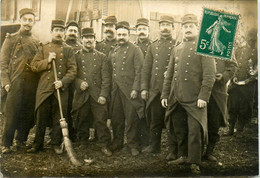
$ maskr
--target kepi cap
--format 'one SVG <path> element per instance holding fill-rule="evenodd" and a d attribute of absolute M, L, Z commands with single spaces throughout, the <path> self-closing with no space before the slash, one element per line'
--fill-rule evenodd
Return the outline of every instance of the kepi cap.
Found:
<path fill-rule="evenodd" d="M 83 28 L 82 31 L 82 37 L 85 36 L 95 36 L 95 35 L 94 31 L 92 27 L 85 27 L 87 28 Z"/>
<path fill-rule="evenodd" d="M 182 18 L 182 25 L 186 23 L 196 23 L 197 25 L 198 21 L 197 16 L 193 14 L 185 14 Z"/>
<path fill-rule="evenodd" d="M 114 26 L 117 22 L 117 18 L 113 15 L 109 16 L 104 19 L 104 24 L 114 24 Z"/>
<path fill-rule="evenodd" d="M 28 8 L 24 8 L 19 11 L 20 19 L 23 15 L 27 14 L 31 14 L 35 16 L 35 14 L 33 10 L 34 9 Z"/>
<path fill-rule="evenodd" d="M 75 21 L 70 21 L 66 24 L 66 28 L 68 28 L 70 26 L 75 26 L 79 28 L 79 26 L 77 22 Z"/>
<path fill-rule="evenodd" d="M 160 17 L 160 19 L 159 23 L 166 22 L 173 24 L 174 22 L 174 20 L 172 16 L 164 15 Z"/>
<path fill-rule="evenodd" d="M 64 21 L 59 19 L 54 19 L 56 20 L 52 20 L 52 24 L 51 25 L 52 29 L 55 27 L 65 28 L 65 22 Z"/>
<path fill-rule="evenodd" d="M 139 25 L 142 25 L 149 26 L 149 20 L 145 18 L 140 18 L 136 20 L 138 21 L 137 22 L 136 27 Z"/>
<path fill-rule="evenodd" d="M 116 29 L 120 28 L 124 28 L 128 30 L 130 29 L 130 26 L 128 22 L 126 21 L 121 21 L 117 23 L 116 28 Z"/>

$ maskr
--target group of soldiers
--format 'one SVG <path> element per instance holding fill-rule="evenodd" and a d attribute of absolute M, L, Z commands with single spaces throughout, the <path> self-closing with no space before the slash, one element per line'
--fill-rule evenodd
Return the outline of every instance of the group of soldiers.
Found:
<path fill-rule="evenodd" d="M 242 131 L 245 123 L 251 116 L 252 100 L 248 99 L 249 95 L 254 95 L 257 58 L 256 45 L 256 32 L 252 32 L 250 40 L 236 50 L 234 57 L 229 61 L 202 56 L 195 53 L 199 29 L 197 16 L 192 14 L 183 15 L 182 22 L 183 41 L 179 43 L 172 38 L 174 26 L 174 19 L 170 16 L 161 16 L 159 23 L 160 37 L 154 41 L 149 40 L 149 19 L 141 18 L 137 19 L 136 29 L 138 36 L 135 43 L 129 42 L 130 32 L 130 24 L 126 21 L 117 22 L 116 16 L 108 16 L 104 21 L 104 41 L 97 42 L 93 28 L 89 27 L 81 29 L 81 36 L 79 36 L 80 27 L 77 22 L 71 21 L 66 24 L 63 20 L 53 20 L 51 26 L 51 41 L 45 44 L 40 43 L 31 33 L 35 20 L 35 15 L 31 8 L 20 9 L 20 30 L 16 33 L 7 35 L 1 50 L 1 82 L 3 89 L 6 93 L 5 117 L 2 146 L 2 153 L 9 153 L 13 151 L 13 147 L 17 149 L 24 146 L 31 128 L 36 124 L 34 143 L 27 149 L 27 153 L 36 153 L 43 148 L 44 138 L 46 127 L 51 127 L 51 144 L 57 154 L 63 153 L 60 147 L 62 139 L 59 104 L 68 123 L 70 138 L 82 145 L 86 145 L 89 140 L 89 129 L 94 126 L 97 139 L 101 146 L 101 152 L 108 156 L 123 148 L 125 134 L 127 142 L 126 147 L 134 157 L 141 153 L 160 153 L 162 129 L 166 126 L 168 137 L 169 152 L 166 158 L 169 164 L 177 164 L 189 163 L 191 170 L 194 174 L 200 174 L 200 165 L 202 158 L 212 161 L 216 161 L 213 151 L 216 144 L 219 139 L 219 128 L 226 125 L 228 112 L 227 106 L 228 92 L 227 83 L 231 80 L 230 99 L 230 108 L 229 135 L 233 135 L 236 119 L 240 122 L 237 132 Z M 107 124 L 107 120 L 111 120 L 112 136 Z M 241 80 L 251 79 L 241 85 Z M 57 88 L 61 93 L 58 101 Z M 207 145 L 205 151 L 203 145 Z"/>

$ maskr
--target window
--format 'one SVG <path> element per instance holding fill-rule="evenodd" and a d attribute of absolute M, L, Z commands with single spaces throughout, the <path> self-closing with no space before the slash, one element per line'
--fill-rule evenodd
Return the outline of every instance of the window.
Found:
<path fill-rule="evenodd" d="M 16 0 L 2 0 L 1 5 L 1 20 L 3 21 L 16 20 L 16 18 L 17 4 Z"/>

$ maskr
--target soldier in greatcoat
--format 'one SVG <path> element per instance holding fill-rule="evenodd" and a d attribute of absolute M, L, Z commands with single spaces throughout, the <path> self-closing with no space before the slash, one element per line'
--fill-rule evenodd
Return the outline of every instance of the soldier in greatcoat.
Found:
<path fill-rule="evenodd" d="M 70 21 L 66 24 L 65 35 L 65 43 L 71 47 L 72 47 L 75 53 L 81 49 L 82 48 L 82 44 L 80 42 L 78 38 L 79 34 L 79 26 L 77 22 L 75 21 Z M 73 141 L 77 140 L 76 139 L 76 131 L 74 127 L 73 128 L 73 123 L 70 112 L 71 112 L 72 108 L 73 97 L 75 88 L 74 87 L 74 83 L 71 83 L 69 87 L 69 94 L 68 105 L 67 116 L 68 126 L 70 134 L 70 139 Z"/>
<path fill-rule="evenodd" d="M 146 102 L 146 117 L 150 130 L 150 141 L 149 146 L 142 150 L 143 152 L 156 153 L 160 152 L 161 138 L 162 128 L 164 127 L 164 123 L 165 109 L 161 106 L 160 99 L 161 94 L 162 90 L 164 77 L 164 73 L 166 72 L 170 57 L 171 50 L 172 50 L 175 44 L 175 40 L 172 37 L 172 31 L 174 27 L 173 24 L 173 18 L 170 16 L 161 16 L 159 23 L 160 31 L 160 38 L 154 42 L 148 47 L 143 66 L 141 76 L 141 96 Z"/>
<path fill-rule="evenodd" d="M 101 151 L 106 155 L 111 157 L 112 153 L 107 146 L 111 141 L 110 132 L 106 124 L 107 123 L 108 113 L 107 101 L 109 97 L 111 84 L 111 73 L 109 69 L 109 66 L 106 55 L 94 49 L 95 37 L 94 33 L 93 28 L 83 28 L 82 31 L 82 36 L 83 46 L 82 50 L 78 51 L 76 57 L 78 68 L 77 76 L 75 82 L 75 93 L 73 103 L 72 115 L 76 123 L 77 133 L 79 141 L 83 144 L 87 142 L 89 137 L 89 129 L 92 125 L 91 124 L 89 115 L 91 114 L 95 120 L 98 139 L 102 148 L 101 147 Z"/>
<path fill-rule="evenodd" d="M 36 132 L 34 141 L 31 149 L 27 150 L 28 153 L 34 153 L 38 151 L 43 148 L 44 136 L 46 127 L 51 123 L 52 130 L 51 135 L 51 144 L 53 147 L 55 152 L 58 154 L 62 153 L 59 147 L 61 143 L 62 138 L 62 134 L 60 126 L 60 113 L 59 109 L 56 89 L 60 90 L 61 99 L 61 103 L 65 119 L 67 114 L 68 100 L 68 87 L 71 82 L 76 78 L 77 68 L 73 49 L 67 45 L 63 43 L 63 38 L 65 29 L 65 25 L 63 20 L 52 20 L 51 31 L 52 41 L 47 43 L 42 46 L 37 54 L 31 63 L 32 69 L 35 72 L 40 72 L 40 78 L 37 90 L 35 111 L 37 119 L 36 124 Z M 55 59 L 58 80 L 55 82 L 54 73 L 52 62 Z"/>
<path fill-rule="evenodd" d="M 7 34 L 6 38 L 3 44 L 1 51 L 1 83 L 3 88 L 7 93 L 6 103 L 5 107 L 5 116 L 4 129 L 2 135 L 2 153 L 10 153 L 11 151 L 10 147 L 12 146 L 15 132 L 17 129 L 17 134 L 15 138 L 15 143 L 14 148 L 17 149 L 24 147 L 30 130 L 34 124 L 34 115 L 35 99 L 38 80 L 38 74 L 33 73 L 30 66 L 30 63 L 37 52 L 39 45 L 39 41 L 32 35 L 31 31 L 35 23 L 35 15 L 32 9 L 27 8 L 19 10 L 20 18 L 20 22 L 21 26 L 18 32 L 11 34 Z"/>
<path fill-rule="evenodd" d="M 238 64 L 238 68 L 236 73 L 234 77 L 231 81 L 228 93 L 229 93 L 228 105 L 229 113 L 229 129 L 226 135 L 233 135 L 236 122 L 237 122 L 237 135 L 241 136 L 240 134 L 242 133 L 245 125 L 249 123 L 252 115 L 254 97 L 257 74 L 257 42 L 257 30 L 253 29 L 248 32 L 247 41 L 244 46 L 239 46 L 235 51 L 235 56 Z"/>
<path fill-rule="evenodd" d="M 112 122 L 113 134 L 114 139 L 112 145 L 110 146 L 111 150 L 117 150 L 122 148 L 124 143 L 124 130 L 126 130 L 127 146 L 131 149 L 131 153 L 134 157 L 139 154 L 138 145 L 138 132 L 137 132 L 139 120 L 144 117 L 144 104 L 139 94 L 140 90 L 140 73 L 143 60 L 144 57 L 140 48 L 129 41 L 130 32 L 129 29 L 129 23 L 125 21 L 117 23 L 117 36 L 118 46 L 113 49 L 109 55 L 109 60 L 112 66 L 112 84 L 111 101 L 111 105 L 110 109 Z"/>
<path fill-rule="evenodd" d="M 218 133 L 221 126 L 225 127 L 227 123 L 228 116 L 227 103 L 228 96 L 227 89 L 227 84 L 229 80 L 233 77 L 235 73 L 237 68 L 237 64 L 235 59 L 233 56 L 232 60 L 228 61 L 227 60 L 215 59 L 216 67 L 216 80 L 213 87 L 211 96 L 209 100 L 209 103 L 207 107 L 208 123 L 208 143 L 205 158 L 206 159 L 210 161 L 217 161 L 216 157 L 214 156 L 213 155 L 213 151 L 216 144 L 219 139 L 219 135 Z"/>
<path fill-rule="evenodd" d="M 101 41 L 96 43 L 96 49 L 101 52 L 108 56 L 109 52 L 114 48 L 117 43 L 116 38 L 116 28 L 117 18 L 114 16 L 113 15 L 106 17 L 104 20 L 104 36 L 104 40 Z"/>
<path fill-rule="evenodd" d="M 149 20 L 145 18 L 139 18 L 138 20 L 137 18 L 136 31 L 138 35 L 138 36 L 135 43 L 133 43 L 140 47 L 144 55 L 144 58 L 146 55 L 148 46 L 153 42 L 149 39 Z M 141 118 L 138 130 L 139 130 L 140 142 L 140 146 L 143 148 L 147 147 L 149 144 L 149 128 L 146 122 L 146 120 L 145 118 Z"/>
<path fill-rule="evenodd" d="M 198 174 L 200 173 L 200 169 L 199 164 L 201 163 L 202 149 L 203 141 L 207 142 L 207 101 L 208 103 L 215 80 L 215 59 L 198 55 L 195 53 L 198 30 L 197 23 L 197 16 L 190 14 L 185 14 L 182 20 L 182 27 L 184 40 L 181 44 L 177 46 L 172 50 L 170 63 L 169 63 L 166 76 L 163 87 L 162 100 L 162 106 L 167 107 L 165 123 L 169 133 L 172 134 L 170 138 L 174 140 L 178 145 L 172 150 L 168 150 L 178 155 L 178 159 L 168 162 L 170 164 L 179 164 L 187 162 L 191 164 L 190 168 L 193 173 Z"/>

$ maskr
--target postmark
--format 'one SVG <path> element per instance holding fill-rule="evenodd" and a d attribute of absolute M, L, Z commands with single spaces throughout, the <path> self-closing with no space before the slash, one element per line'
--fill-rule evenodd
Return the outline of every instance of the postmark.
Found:
<path fill-rule="evenodd" d="M 200 31 L 197 46 L 196 52 L 201 55 L 204 55 L 223 59 L 228 60 L 230 60 L 232 55 L 236 31 L 239 18 L 239 15 L 228 13 L 221 11 L 217 11 L 205 8 L 203 10 L 203 17 L 201 23 Z"/>

